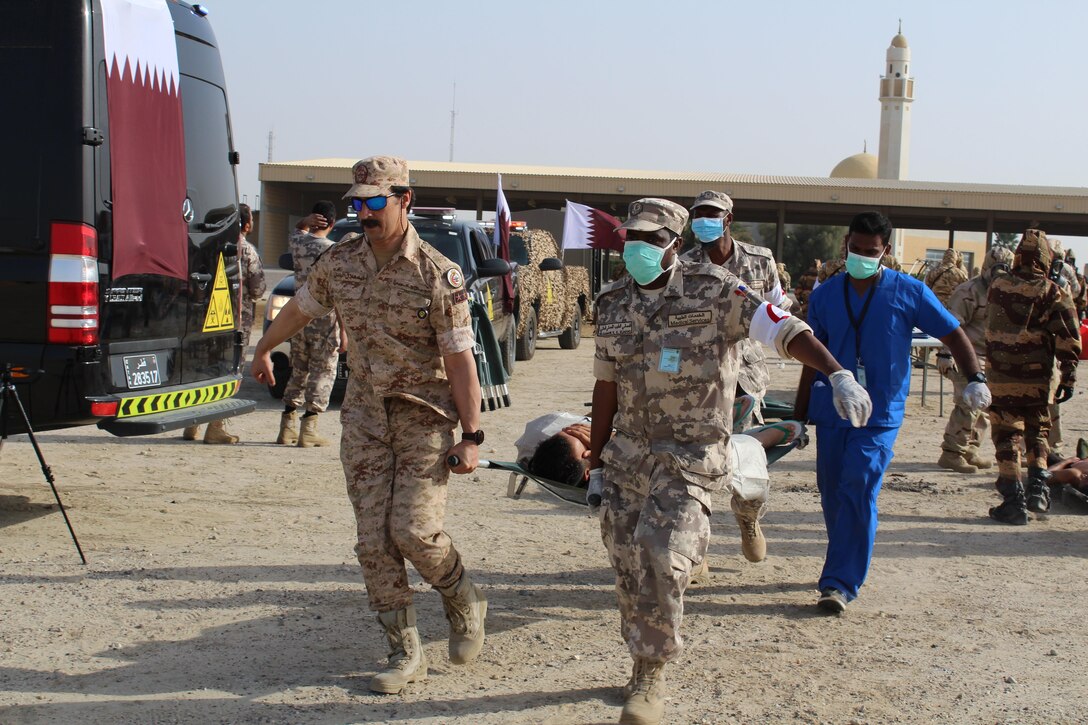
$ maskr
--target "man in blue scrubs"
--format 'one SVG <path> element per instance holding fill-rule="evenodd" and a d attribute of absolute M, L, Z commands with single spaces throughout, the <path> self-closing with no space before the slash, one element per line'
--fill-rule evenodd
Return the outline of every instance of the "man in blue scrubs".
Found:
<path fill-rule="evenodd" d="M 968 380 L 963 399 L 969 409 L 980 410 L 989 405 L 991 396 L 970 342 L 956 320 L 921 281 L 881 266 L 880 259 L 888 252 L 892 227 L 887 218 L 876 212 L 865 212 L 853 218 L 845 241 L 847 274 L 831 277 L 810 295 L 807 319 L 817 339 L 825 345 L 843 368 L 852 372 L 869 393 L 874 407 L 866 426 L 854 429 L 835 412 L 828 378 L 808 367 L 802 370 L 795 411 L 799 420 L 807 416 L 817 427 L 817 478 L 828 537 L 824 568 L 819 581 L 819 608 L 838 615 L 856 596 L 868 573 L 877 527 L 877 498 L 903 416 L 911 372 L 910 349 L 914 327 L 944 342 Z"/>

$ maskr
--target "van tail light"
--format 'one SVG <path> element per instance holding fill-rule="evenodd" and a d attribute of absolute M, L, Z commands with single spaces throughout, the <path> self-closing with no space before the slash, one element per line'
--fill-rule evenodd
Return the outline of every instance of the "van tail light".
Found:
<path fill-rule="evenodd" d="M 53 222 L 51 226 L 51 239 L 47 322 L 49 343 L 76 345 L 96 345 L 99 339 L 99 285 L 96 230 L 88 224 Z"/>
<path fill-rule="evenodd" d="M 119 401 L 96 401 L 91 403 L 91 415 L 98 417 L 115 417 L 119 406 Z"/>

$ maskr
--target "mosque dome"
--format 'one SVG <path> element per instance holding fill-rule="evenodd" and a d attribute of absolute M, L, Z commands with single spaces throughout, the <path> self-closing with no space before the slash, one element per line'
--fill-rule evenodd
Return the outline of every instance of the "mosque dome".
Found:
<path fill-rule="evenodd" d="M 876 179 L 878 175 L 878 157 L 865 151 L 846 158 L 839 162 L 830 173 L 830 178 Z"/>
<path fill-rule="evenodd" d="M 907 48 L 908 46 L 907 40 L 903 34 L 899 33 L 894 36 L 891 42 L 891 47 L 900 48 Z"/>

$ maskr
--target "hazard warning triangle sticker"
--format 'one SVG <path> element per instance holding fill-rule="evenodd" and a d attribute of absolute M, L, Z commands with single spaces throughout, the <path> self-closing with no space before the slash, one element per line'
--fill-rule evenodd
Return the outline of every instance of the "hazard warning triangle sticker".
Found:
<path fill-rule="evenodd" d="M 225 271 L 224 260 L 221 252 L 218 261 L 218 265 L 213 288 L 202 332 L 215 332 L 233 329 L 235 325 L 229 286 Z"/>

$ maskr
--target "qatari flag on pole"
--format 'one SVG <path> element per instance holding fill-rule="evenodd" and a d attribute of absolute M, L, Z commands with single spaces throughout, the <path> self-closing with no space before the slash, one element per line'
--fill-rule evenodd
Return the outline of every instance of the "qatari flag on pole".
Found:
<path fill-rule="evenodd" d="M 615 217 L 597 209 L 567 200 L 562 243 L 563 250 L 578 249 L 609 249 L 622 252 L 625 238 L 624 230 L 615 230 L 622 223 Z"/>
<path fill-rule="evenodd" d="M 101 0 L 107 68 L 107 98 L 109 119 L 115 277 L 131 274 L 154 274 L 184 279 L 188 276 L 188 230 L 181 211 L 187 195 L 183 120 L 179 84 L 179 71 L 173 24 L 166 0 Z"/>
<path fill-rule="evenodd" d="M 496 217 L 493 238 L 493 243 L 498 252 L 499 257 L 508 262 L 510 261 L 509 238 L 511 217 L 509 207 L 502 188 L 501 173 L 498 177 Z M 503 308 L 506 313 L 514 312 L 514 293 L 511 273 L 502 277 Z"/>

